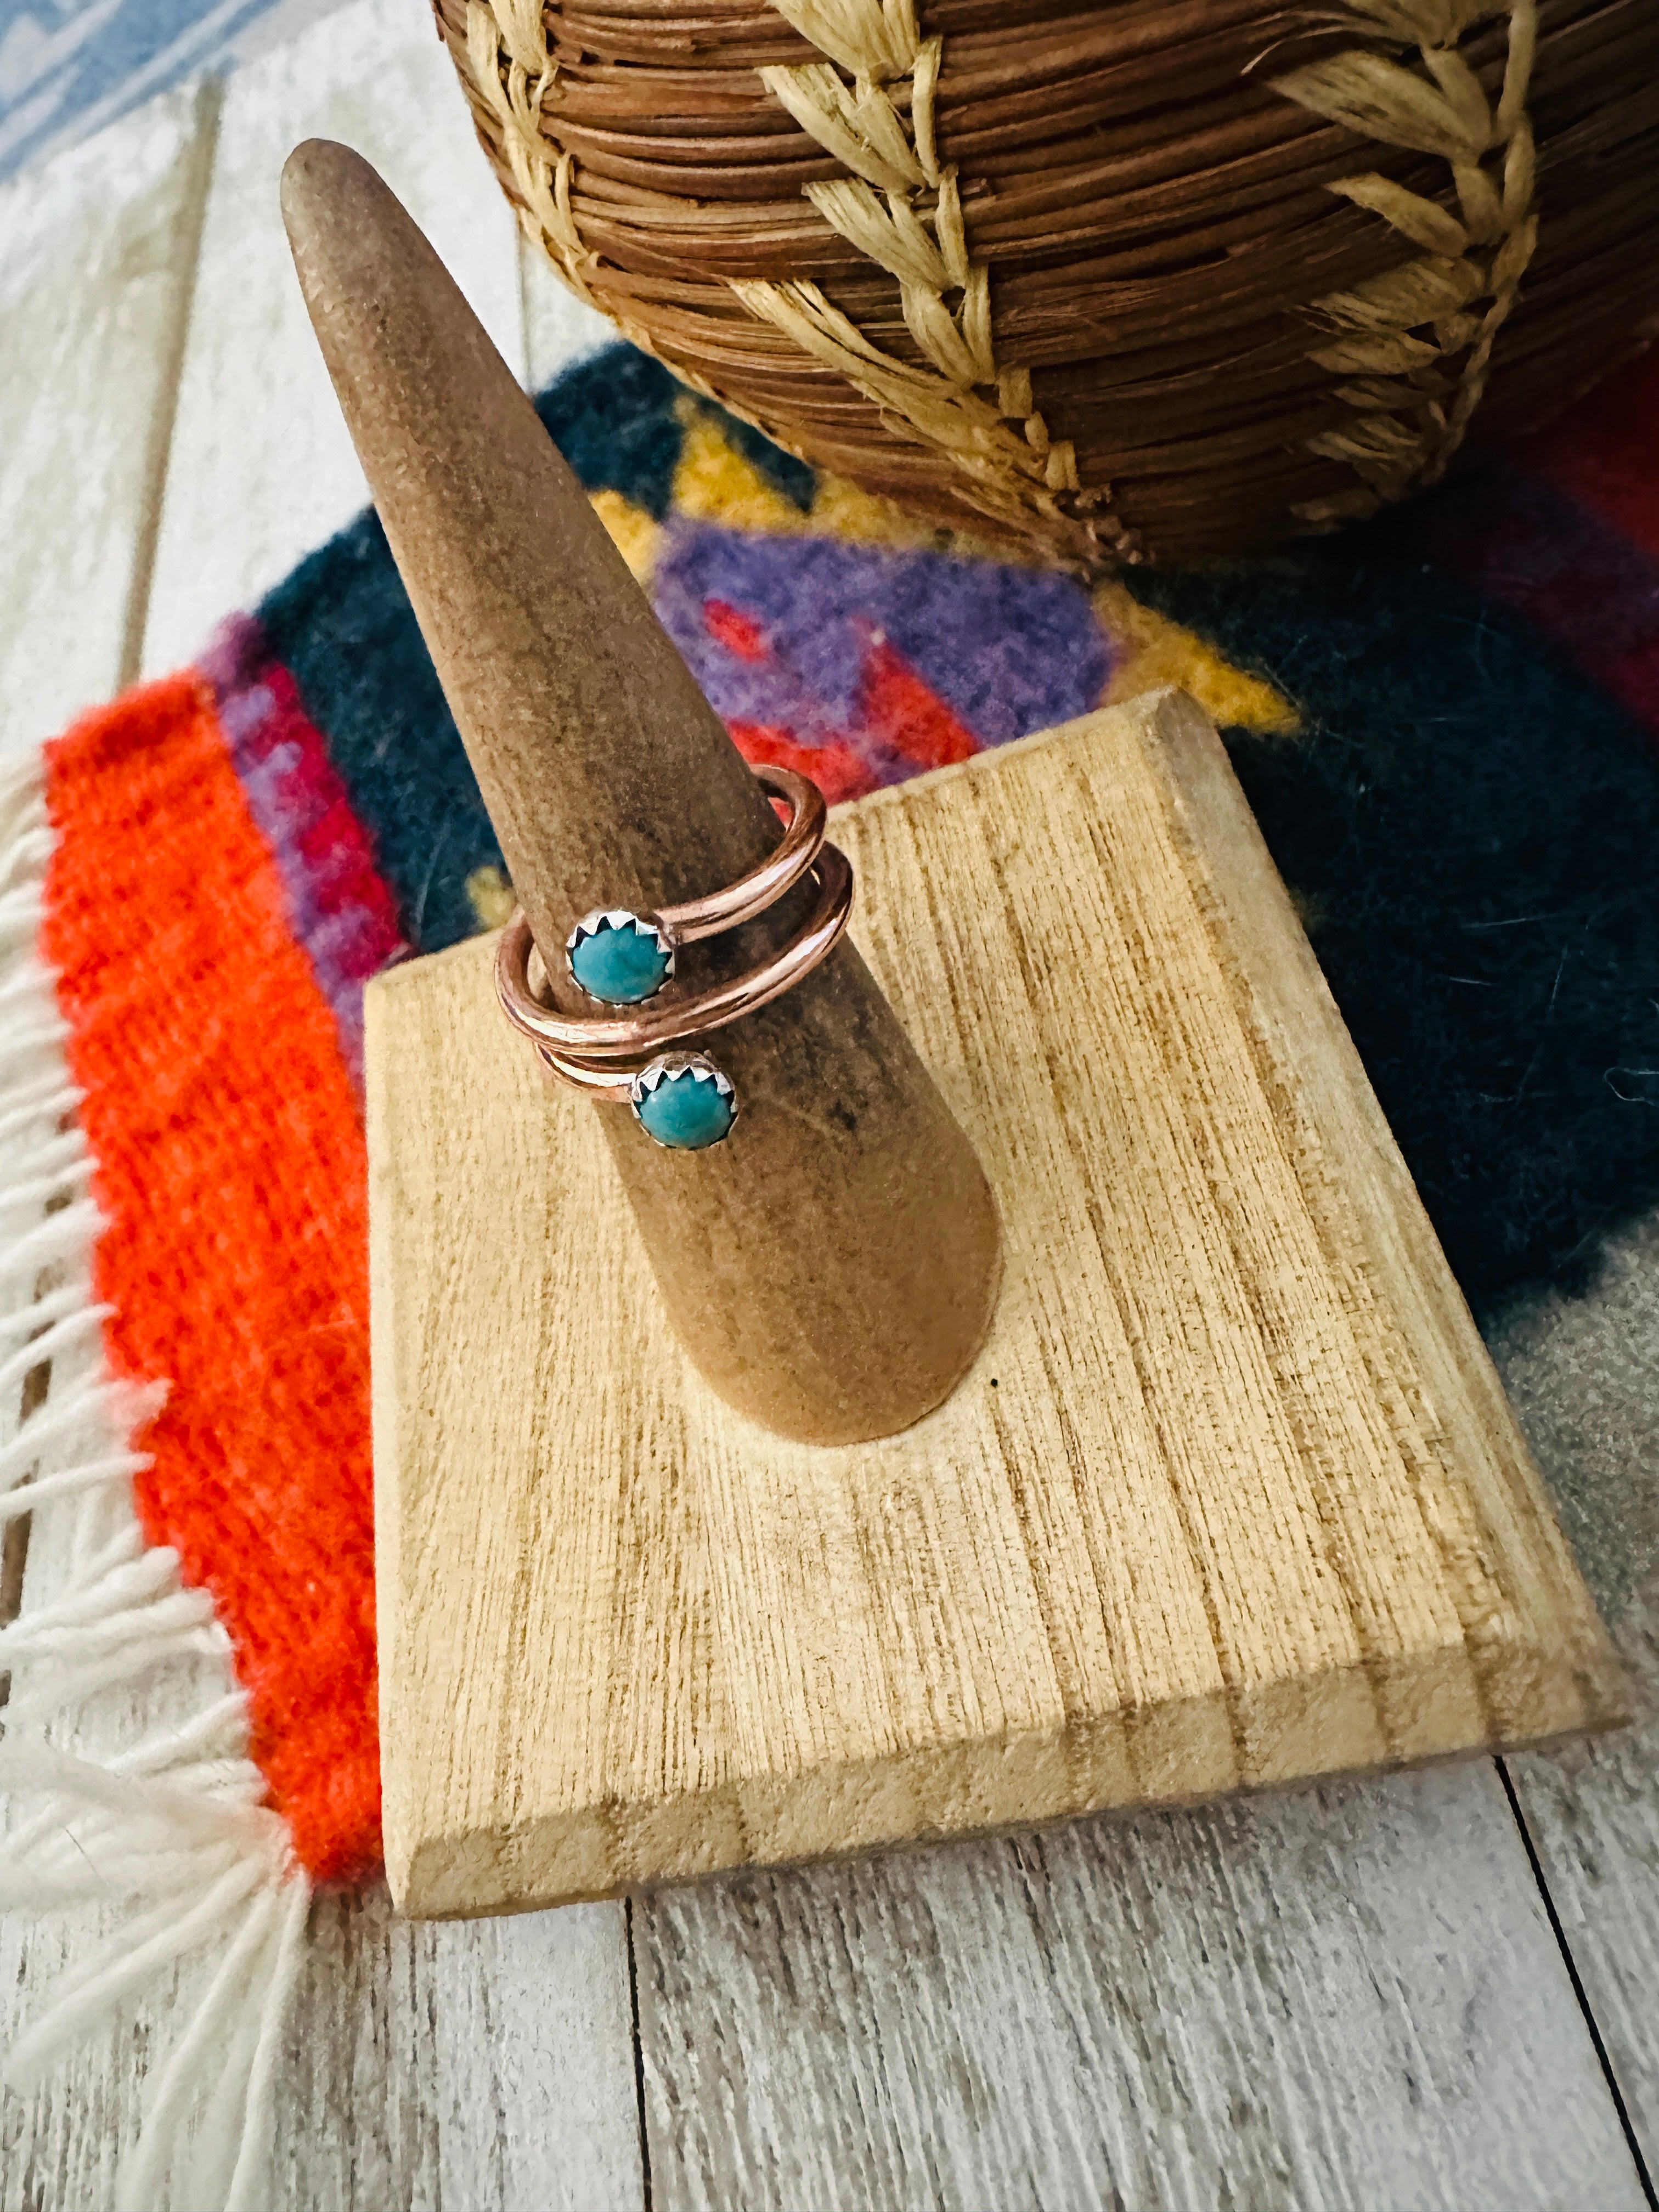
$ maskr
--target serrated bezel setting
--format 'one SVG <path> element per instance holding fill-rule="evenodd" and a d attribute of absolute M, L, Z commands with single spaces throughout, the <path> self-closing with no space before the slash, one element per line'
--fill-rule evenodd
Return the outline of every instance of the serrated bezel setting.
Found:
<path fill-rule="evenodd" d="M 677 1052 L 659 1055 L 646 1065 L 633 1079 L 629 1096 L 634 1115 L 649 1139 L 665 1150 L 702 1150 L 726 1140 L 738 1119 L 739 1106 L 734 1085 L 715 1061 L 705 1054 Z M 713 1133 L 690 1140 L 660 1133 L 647 1117 L 650 1104 L 665 1084 L 676 1087 L 688 1079 L 701 1089 L 708 1085 L 726 1109 L 724 1125 Z"/>
<path fill-rule="evenodd" d="M 616 908 L 592 910 L 575 924 L 565 943 L 566 969 L 575 986 L 596 1003 L 609 1005 L 642 1005 L 654 999 L 675 973 L 676 949 L 672 936 L 654 917 L 640 915 L 630 909 Z M 580 970 L 576 962 L 584 946 L 607 935 L 621 935 L 625 933 L 650 945 L 661 961 L 660 973 L 649 988 L 635 994 L 617 994 L 595 988 Z"/>

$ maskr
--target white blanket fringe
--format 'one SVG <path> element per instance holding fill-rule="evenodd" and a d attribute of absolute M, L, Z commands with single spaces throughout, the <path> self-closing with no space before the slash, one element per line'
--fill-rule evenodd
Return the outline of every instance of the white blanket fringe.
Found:
<path fill-rule="evenodd" d="M 301 1964 L 311 1887 L 248 1754 L 247 1707 L 208 1594 L 182 1585 L 176 1553 L 146 1545 L 134 1510 L 131 1479 L 149 1462 L 132 1440 L 163 1396 L 114 1382 L 103 1363 L 103 1309 L 92 1297 L 93 1251 L 100 1227 L 52 978 L 35 951 L 50 845 L 37 757 L 0 763 L 0 1522 L 32 1514 L 32 1583 L 18 1619 L 0 1630 L 0 1677 L 11 1677 L 0 1748 L 0 1791 L 10 1814 L 0 1838 L 0 1910 L 102 1905 L 111 1919 L 104 1937 L 64 1973 L 5 2057 L 5 2080 L 23 2090 L 51 2072 L 78 2040 L 113 2022 L 119 2006 L 197 1954 L 217 1954 L 202 1991 L 149 2084 L 142 2129 L 116 2176 L 116 2212 L 254 2212 L 268 2200 L 272 2107 L 287 2014 Z M 47 1395 L 25 1415 L 27 1378 L 49 1362 Z"/>

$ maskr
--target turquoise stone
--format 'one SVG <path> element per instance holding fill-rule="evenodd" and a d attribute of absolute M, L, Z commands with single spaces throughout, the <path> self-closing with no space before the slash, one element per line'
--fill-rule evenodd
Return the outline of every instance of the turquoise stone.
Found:
<path fill-rule="evenodd" d="M 659 1145 L 676 1149 L 702 1149 L 721 1141 L 729 1133 L 736 1117 L 736 1098 L 730 1087 L 701 1068 L 687 1066 L 664 1074 L 652 1087 L 641 1090 L 634 1109 L 642 1127 Z"/>
<path fill-rule="evenodd" d="M 656 931 L 621 909 L 592 917 L 579 925 L 567 948 L 570 970 L 580 987 L 593 999 L 611 1004 L 635 1004 L 650 998 L 661 988 L 672 969 L 672 952 Z"/>

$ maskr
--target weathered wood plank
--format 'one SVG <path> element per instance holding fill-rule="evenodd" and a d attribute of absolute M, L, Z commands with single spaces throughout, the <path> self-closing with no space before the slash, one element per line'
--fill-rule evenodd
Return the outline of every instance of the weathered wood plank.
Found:
<path fill-rule="evenodd" d="M 194 649 L 215 619 L 270 582 L 362 504 L 365 489 L 300 298 L 276 204 L 276 178 L 290 145 L 308 134 L 345 137 L 370 158 L 422 222 L 509 361 L 523 358 L 516 236 L 424 11 L 398 0 L 360 0 L 233 80 L 228 90 L 180 393 L 147 658 L 157 668 Z M 322 1900 L 281 2096 L 278 2156 L 289 2202 L 320 2206 L 363 2203 L 635 2208 L 641 2188 L 622 1914 L 611 1907 L 515 1929 L 475 1925 L 437 1938 L 392 1922 L 380 1892 L 366 1901 Z M 380 2179 L 367 2179 L 371 2143 Z"/>
<path fill-rule="evenodd" d="M 165 455 L 182 319 L 205 180 L 201 118 L 192 98 L 177 94 L 9 186 L 0 201 L 0 400 L 9 438 L 0 478 L 0 711 L 7 750 L 27 749 L 114 690 L 130 665 L 142 617 L 147 558 Z M 131 2019 L 126 2039 L 98 2039 L 77 2052 L 56 2079 L 29 2095 L 0 2094 L 0 2205 L 8 2212 L 106 2204 L 118 2148 L 136 2130 L 136 2084 L 173 1990 L 168 1981 Z M 0 1916 L 0 2047 L 8 2047 L 62 1966 L 84 1954 L 102 1929 L 100 1916 L 82 1911 L 33 1920 L 18 1911 Z M 21 1595 L 24 1608 L 46 1601 L 67 1577 L 74 1507 L 36 1515 Z M 92 1727 L 119 1738 L 123 1717 L 95 1713 Z M 9 1206 L 1 1234 L 21 1234 L 32 1224 Z M 0 1407 L 0 1440 L 13 1432 L 19 1406 Z"/>
<path fill-rule="evenodd" d="M 291 2022 L 277 2124 L 274 2203 L 297 2208 L 398 2208 L 400 2212 L 453 2212 L 453 2207 L 520 2212 L 634 2212 L 643 2203 L 628 1969 L 615 1908 L 594 1905 L 514 1919 L 435 1926 L 398 1920 L 382 1886 L 359 1898 L 320 1897 L 313 1909 L 305 1981 Z"/>
<path fill-rule="evenodd" d="M 355 145 L 374 162 L 430 236 L 507 360 L 521 370 L 524 353 L 516 234 L 509 211 L 477 149 L 467 110 L 427 14 L 408 0 L 356 0 L 228 82 L 184 362 L 143 653 L 144 670 L 155 674 L 190 659 L 225 613 L 251 604 L 365 503 L 367 491 L 303 307 L 283 231 L 276 196 L 281 165 L 293 145 L 307 136 L 328 136 Z"/>
<path fill-rule="evenodd" d="M 659 2212 L 838 2212 L 841 2207 L 1037 2206 L 1052 2212 L 1639 2212 L 1644 2197 L 1492 1767 L 1486 1764 L 1234 1802 L 1212 1810 L 1092 1820 L 1048 1834 L 665 1893 L 634 1913 L 653 2201 Z"/>
<path fill-rule="evenodd" d="M 0 748 L 39 742 L 114 690 L 136 657 L 135 623 L 161 488 L 182 313 L 205 178 L 192 97 L 179 94 L 157 103 L 120 131 L 96 137 L 0 192 L 0 414 L 5 445 L 0 500 Z"/>
<path fill-rule="evenodd" d="M 1567 1944 L 1650 2174 L 1659 2179 L 1659 1215 L 1652 1215 L 1613 1240 L 1599 1280 L 1582 1300 L 1551 1295 L 1531 1303 L 1508 1322 L 1495 1345 L 1500 1367 L 1637 1691 L 1638 1723 L 1596 1742 L 1511 1759 L 1509 1771 Z"/>

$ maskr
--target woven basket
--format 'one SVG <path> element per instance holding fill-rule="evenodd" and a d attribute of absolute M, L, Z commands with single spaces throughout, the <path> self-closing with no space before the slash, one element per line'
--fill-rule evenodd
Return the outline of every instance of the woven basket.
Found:
<path fill-rule="evenodd" d="M 805 458 L 951 526 L 1017 539 L 1075 564 L 1240 552 L 1371 512 L 1438 479 L 1454 459 L 1539 420 L 1629 350 L 1659 294 L 1659 0 L 1348 0 L 1334 9 L 1243 0 L 433 0 L 483 140 L 524 222 L 573 286 L 682 376 Z"/>

